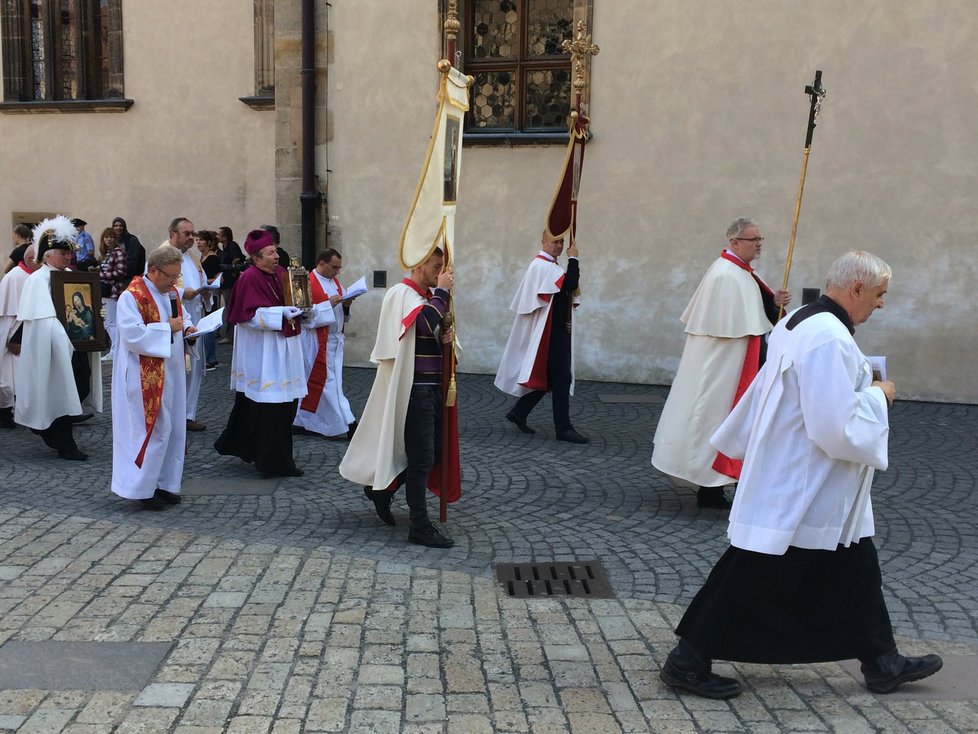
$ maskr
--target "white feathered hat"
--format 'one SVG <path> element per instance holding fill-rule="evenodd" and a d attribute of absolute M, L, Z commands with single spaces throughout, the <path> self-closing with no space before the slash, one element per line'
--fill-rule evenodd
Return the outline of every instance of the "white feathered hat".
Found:
<path fill-rule="evenodd" d="M 63 215 L 58 215 L 52 218 L 45 219 L 36 225 L 32 232 L 36 250 L 35 258 L 38 263 L 42 262 L 45 251 L 52 249 L 61 249 L 69 251 L 73 251 L 78 249 L 76 242 L 77 231 L 70 219 Z"/>

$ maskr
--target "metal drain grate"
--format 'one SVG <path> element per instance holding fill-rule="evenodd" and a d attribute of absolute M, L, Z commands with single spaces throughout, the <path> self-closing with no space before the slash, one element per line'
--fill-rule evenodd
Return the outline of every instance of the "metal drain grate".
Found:
<path fill-rule="evenodd" d="M 501 564 L 495 565 L 497 579 L 505 592 L 509 597 L 526 598 L 579 597 L 588 598 L 614 598 L 614 594 L 602 564 L 597 561 L 578 561 L 574 562 L 552 562 Z"/>

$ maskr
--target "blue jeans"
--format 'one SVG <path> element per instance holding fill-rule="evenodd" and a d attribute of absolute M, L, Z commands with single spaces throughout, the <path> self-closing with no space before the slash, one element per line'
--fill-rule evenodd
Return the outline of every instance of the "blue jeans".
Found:
<path fill-rule="evenodd" d="M 202 338 L 204 349 L 204 355 L 205 365 L 209 365 L 217 363 L 216 348 L 216 332 L 212 332 L 204 335 Z"/>

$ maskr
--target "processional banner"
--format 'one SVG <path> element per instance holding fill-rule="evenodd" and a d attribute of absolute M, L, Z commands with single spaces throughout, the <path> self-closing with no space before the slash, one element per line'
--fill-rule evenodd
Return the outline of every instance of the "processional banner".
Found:
<path fill-rule="evenodd" d="M 399 242 L 399 257 L 401 266 L 407 271 L 425 261 L 436 247 L 441 247 L 445 254 L 446 267 L 455 265 L 454 238 L 455 214 L 461 166 L 462 138 L 464 114 L 469 110 L 469 89 L 472 79 L 445 63 L 440 65 L 441 79 L 437 98 L 438 109 L 425 160 L 412 204 Z"/>

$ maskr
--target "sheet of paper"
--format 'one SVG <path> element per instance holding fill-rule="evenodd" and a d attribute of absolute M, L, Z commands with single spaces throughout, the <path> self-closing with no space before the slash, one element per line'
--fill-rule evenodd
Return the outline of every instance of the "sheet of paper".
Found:
<path fill-rule="evenodd" d="M 368 291 L 364 276 L 344 290 L 343 301 L 347 301 L 364 294 Z"/>
<path fill-rule="evenodd" d="M 215 290 L 220 288 L 223 273 L 219 273 L 214 279 L 213 283 L 205 284 L 201 286 L 200 290 L 209 290 L 213 289 Z"/>
<path fill-rule="evenodd" d="M 196 324 L 197 332 L 191 336 L 196 337 L 216 331 L 222 327 L 223 323 L 223 317 L 224 307 L 204 317 Z"/>
<path fill-rule="evenodd" d="M 886 356 L 869 356 L 868 358 L 870 362 L 874 380 L 887 380 L 886 371 Z"/>

